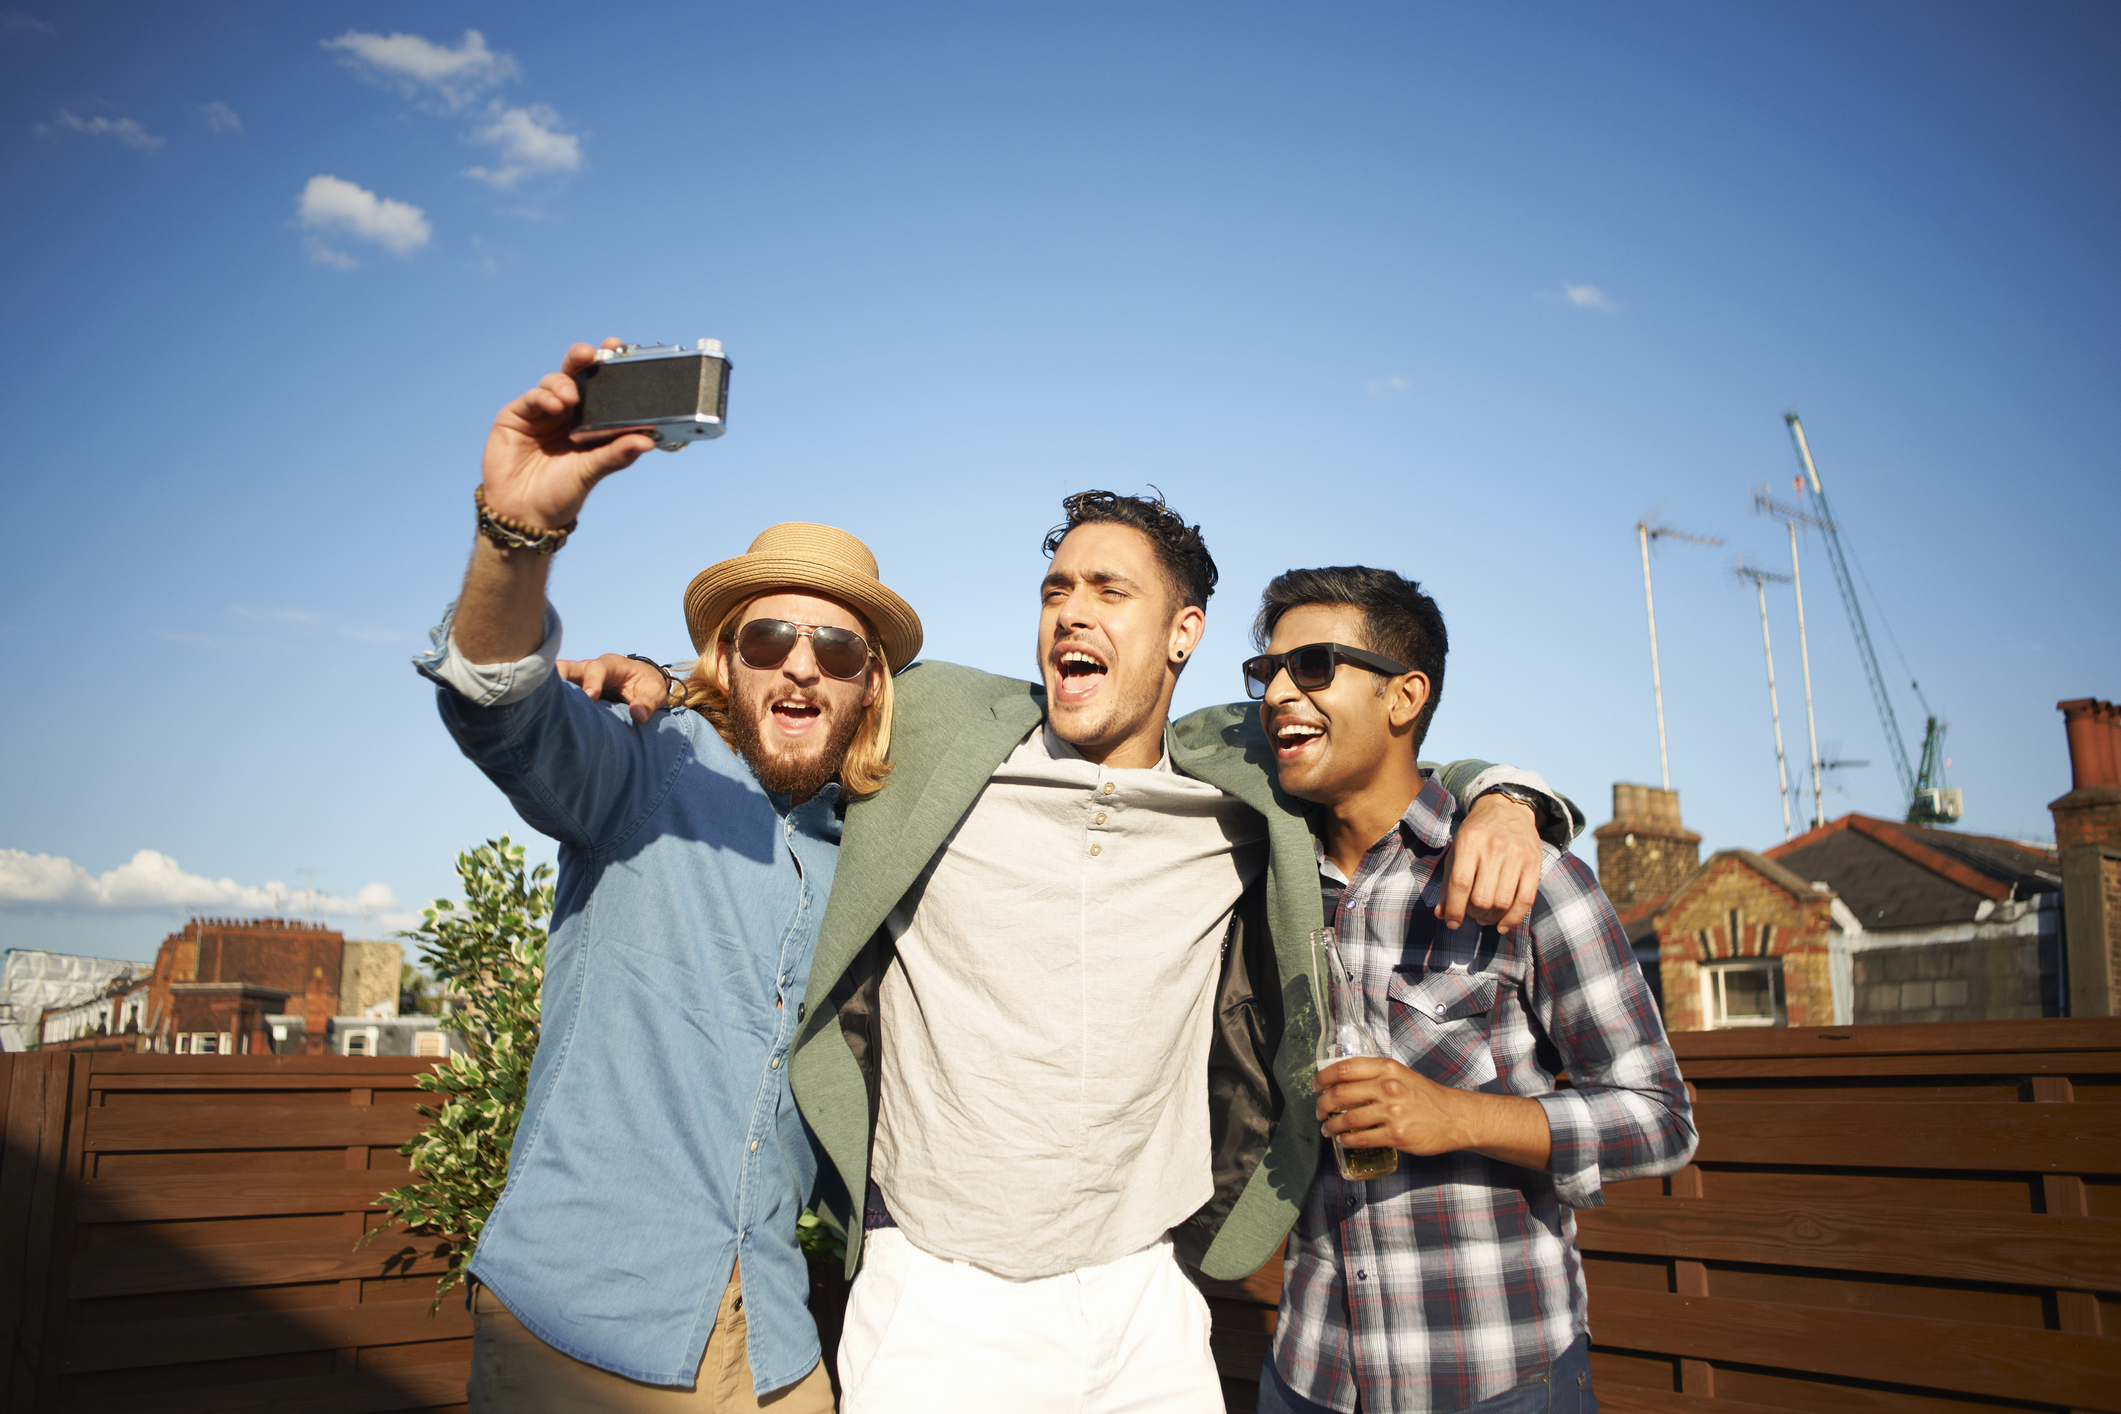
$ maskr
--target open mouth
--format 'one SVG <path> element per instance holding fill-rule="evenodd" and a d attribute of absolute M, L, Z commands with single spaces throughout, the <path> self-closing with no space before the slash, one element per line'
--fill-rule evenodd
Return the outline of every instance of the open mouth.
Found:
<path fill-rule="evenodd" d="M 1271 734 L 1275 755 L 1278 762 L 1291 763 L 1304 759 L 1307 754 L 1322 751 L 1325 734 L 1322 726 L 1304 721 L 1284 720 L 1275 725 Z"/>
<path fill-rule="evenodd" d="M 1108 665 L 1094 652 L 1075 645 L 1058 645 L 1051 656 L 1058 674 L 1055 694 L 1057 702 L 1080 703 L 1095 695 L 1109 671 Z"/>
<path fill-rule="evenodd" d="M 807 734 L 821 718 L 821 709 L 814 703 L 799 699 L 784 699 L 771 703 L 769 715 L 780 732 L 791 737 Z"/>

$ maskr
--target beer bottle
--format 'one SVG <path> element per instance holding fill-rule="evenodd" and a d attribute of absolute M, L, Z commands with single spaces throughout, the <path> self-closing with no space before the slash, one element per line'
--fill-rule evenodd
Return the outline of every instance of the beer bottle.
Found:
<path fill-rule="evenodd" d="M 1321 1021 L 1316 1059 L 1320 1069 L 1350 1056 L 1383 1057 L 1385 1053 L 1365 1023 L 1362 994 L 1340 958 L 1335 928 L 1315 929 L 1310 936 L 1313 963 L 1312 976 Z M 1349 1150 L 1336 1135 L 1332 1141 L 1339 1173 L 1344 1180 L 1359 1181 L 1382 1177 L 1397 1171 L 1398 1150 L 1388 1147 Z"/>

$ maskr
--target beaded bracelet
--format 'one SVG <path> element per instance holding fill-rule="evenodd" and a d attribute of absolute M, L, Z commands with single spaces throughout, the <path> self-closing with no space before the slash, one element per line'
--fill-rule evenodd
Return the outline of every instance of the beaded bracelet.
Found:
<path fill-rule="evenodd" d="M 548 556 L 561 549 L 578 525 L 578 518 L 557 529 L 542 530 L 492 511 L 486 504 L 482 485 L 474 488 L 474 498 L 478 513 L 477 531 L 499 550 L 525 550 Z"/>

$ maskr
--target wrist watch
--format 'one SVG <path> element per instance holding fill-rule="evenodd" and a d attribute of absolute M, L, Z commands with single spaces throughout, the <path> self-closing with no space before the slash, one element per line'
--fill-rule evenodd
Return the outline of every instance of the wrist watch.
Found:
<path fill-rule="evenodd" d="M 1551 823 L 1551 817 L 1547 797 L 1538 792 L 1514 783 L 1502 783 L 1490 787 L 1480 793 L 1476 800 L 1492 794 L 1499 794 L 1529 807 L 1534 813 L 1538 832 L 1544 837 Z"/>

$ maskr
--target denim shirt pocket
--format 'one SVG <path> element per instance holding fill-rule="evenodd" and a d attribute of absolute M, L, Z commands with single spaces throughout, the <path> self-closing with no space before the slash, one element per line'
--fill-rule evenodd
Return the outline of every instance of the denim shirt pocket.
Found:
<path fill-rule="evenodd" d="M 1477 1088 L 1498 1077 L 1489 1038 L 1500 978 L 1491 973 L 1402 969 L 1394 972 L 1387 986 L 1392 1052 L 1409 1068 L 1441 1084 L 1463 1089 Z"/>

